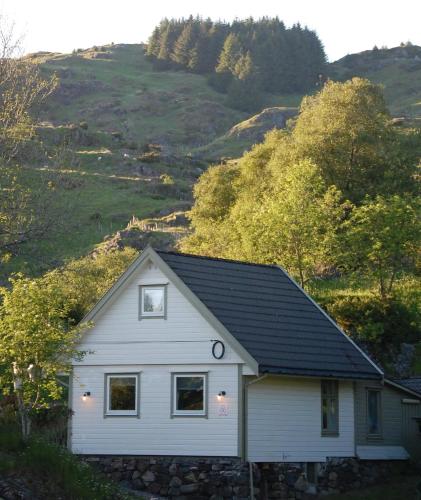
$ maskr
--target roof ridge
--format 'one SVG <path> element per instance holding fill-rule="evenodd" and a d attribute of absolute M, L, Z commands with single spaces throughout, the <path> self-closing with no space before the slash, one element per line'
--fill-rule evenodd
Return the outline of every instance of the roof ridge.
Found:
<path fill-rule="evenodd" d="M 281 268 L 276 264 L 264 264 L 251 262 L 232 259 L 213 257 L 201 255 L 170 251 L 162 250 L 155 250 L 158 254 L 162 253 L 171 255 L 188 257 L 200 259 L 205 260 L 218 261 L 230 263 L 234 263 L 244 265 L 260 267 L 270 268 L 277 269 Z"/>

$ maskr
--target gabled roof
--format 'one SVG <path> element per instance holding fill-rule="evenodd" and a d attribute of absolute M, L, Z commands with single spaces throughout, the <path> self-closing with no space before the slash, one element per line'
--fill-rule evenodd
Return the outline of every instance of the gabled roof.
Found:
<path fill-rule="evenodd" d="M 215 328 L 226 342 L 244 358 L 254 372 L 304 376 L 329 377 L 351 379 L 383 379 L 383 373 L 357 345 L 339 329 L 333 321 L 280 267 L 273 265 L 263 265 L 170 252 L 156 251 L 148 246 L 84 318 L 83 322 L 94 320 L 96 316 L 134 274 L 139 267 L 150 259 L 155 262 L 174 284 Z"/>
<path fill-rule="evenodd" d="M 378 379 L 384 375 L 371 360 L 339 328 L 327 315 L 280 267 L 272 265 L 262 265 L 169 252 L 156 251 L 161 258 L 252 356 L 259 364 L 259 371 L 268 373 L 358 379 Z"/>

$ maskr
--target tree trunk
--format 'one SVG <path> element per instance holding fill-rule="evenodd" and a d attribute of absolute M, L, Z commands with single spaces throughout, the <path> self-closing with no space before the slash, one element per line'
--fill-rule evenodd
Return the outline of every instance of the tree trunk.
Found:
<path fill-rule="evenodd" d="M 23 402 L 21 394 L 17 391 L 17 397 L 19 416 L 20 414 L 22 436 L 25 441 L 29 438 L 31 431 L 31 420 L 28 409 Z"/>

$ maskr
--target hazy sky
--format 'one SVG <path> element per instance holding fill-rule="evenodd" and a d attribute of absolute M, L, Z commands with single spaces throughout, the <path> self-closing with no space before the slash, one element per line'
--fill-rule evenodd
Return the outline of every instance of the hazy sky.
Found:
<path fill-rule="evenodd" d="M 409 40 L 421 46 L 421 0 L 220 0 L 45 0 L 0 0 L 0 12 L 16 22 L 19 32 L 25 32 L 24 48 L 27 53 L 42 50 L 68 52 L 75 48 L 82 48 L 109 43 L 132 43 L 146 41 L 154 26 L 164 17 L 186 17 L 191 14 L 199 14 L 205 17 L 229 20 L 251 16 L 257 18 L 263 15 L 280 17 L 288 26 L 297 21 L 317 31 L 325 46 L 329 60 L 335 60 L 347 54 L 371 48 L 375 45 L 392 47 Z"/>

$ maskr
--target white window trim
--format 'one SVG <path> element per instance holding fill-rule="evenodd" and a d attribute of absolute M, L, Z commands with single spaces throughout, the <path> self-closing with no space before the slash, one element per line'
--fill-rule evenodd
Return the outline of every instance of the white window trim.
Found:
<path fill-rule="evenodd" d="M 172 373 L 171 388 L 171 417 L 198 417 L 207 418 L 208 404 L 208 389 L 207 372 L 181 373 L 175 372 L 177 373 Z M 176 406 L 177 402 L 177 378 L 185 378 L 187 377 L 201 377 L 203 380 L 203 410 L 177 410 Z"/>
<path fill-rule="evenodd" d="M 124 416 L 127 417 L 139 417 L 140 415 L 139 410 L 140 404 L 140 373 L 106 373 L 104 383 L 104 417 L 108 417 L 113 416 L 120 417 Z M 135 378 L 135 410 L 110 410 L 110 380 L 113 378 Z"/>
<path fill-rule="evenodd" d="M 147 318 L 160 318 L 166 319 L 167 315 L 167 284 L 140 284 L 139 287 L 139 320 Z M 163 308 L 163 312 L 144 312 L 144 291 L 148 289 L 161 289 L 163 292 L 164 301 Z"/>

